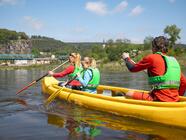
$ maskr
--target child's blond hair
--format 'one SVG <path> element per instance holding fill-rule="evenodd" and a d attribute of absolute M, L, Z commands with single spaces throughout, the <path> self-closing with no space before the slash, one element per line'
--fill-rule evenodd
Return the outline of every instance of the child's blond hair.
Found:
<path fill-rule="evenodd" d="M 75 59 L 75 65 L 78 67 L 82 66 L 81 65 L 81 55 L 78 53 L 71 53 L 70 56 L 73 56 Z"/>
<path fill-rule="evenodd" d="M 90 64 L 90 67 L 95 68 L 97 67 L 96 62 L 96 60 L 92 57 L 84 57 L 85 60 L 86 58 L 89 62 Z"/>

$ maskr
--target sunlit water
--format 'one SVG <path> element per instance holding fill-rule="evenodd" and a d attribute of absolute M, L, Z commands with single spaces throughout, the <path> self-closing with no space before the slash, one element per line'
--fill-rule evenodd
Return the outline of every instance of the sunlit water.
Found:
<path fill-rule="evenodd" d="M 121 117 L 111 114 L 98 111 L 92 110 L 62 101 L 56 100 L 47 108 L 43 106 L 43 102 L 47 99 L 41 94 L 41 88 L 39 83 L 25 91 L 18 96 L 14 95 L 17 91 L 33 80 L 43 75 L 47 71 L 36 69 L 32 70 L 0 70 L 0 75 L 0 140 L 7 140 L 24 139 L 28 140 L 41 139 L 55 139 L 66 140 L 81 139 L 85 140 L 92 139 L 101 140 L 106 139 L 111 140 L 115 139 L 117 140 L 121 139 L 130 140 L 149 140 L 153 139 L 160 140 L 182 140 L 186 139 L 186 129 L 176 128 L 146 121 L 125 117 Z M 137 74 L 125 72 L 121 73 L 104 72 L 102 75 L 102 79 L 101 84 L 141 89 L 149 89 L 146 79 L 146 75 L 142 72 Z"/>

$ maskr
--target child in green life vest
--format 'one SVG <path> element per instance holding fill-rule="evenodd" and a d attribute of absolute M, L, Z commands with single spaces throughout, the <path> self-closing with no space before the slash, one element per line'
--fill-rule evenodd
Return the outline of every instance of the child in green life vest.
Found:
<path fill-rule="evenodd" d="M 83 87 L 82 90 L 88 92 L 92 93 L 96 93 L 96 89 L 100 82 L 100 73 L 98 69 L 96 67 L 96 62 L 94 58 L 86 57 L 85 56 L 82 62 L 82 64 L 84 71 L 81 73 L 77 73 L 78 77 L 76 78 L 79 80 Z"/>

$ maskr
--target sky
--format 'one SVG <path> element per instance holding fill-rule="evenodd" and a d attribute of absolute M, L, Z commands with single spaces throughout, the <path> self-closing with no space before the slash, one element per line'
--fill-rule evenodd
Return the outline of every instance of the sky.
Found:
<path fill-rule="evenodd" d="M 143 43 L 144 38 L 148 36 L 157 37 L 155 36 L 164 35 L 163 31 L 166 26 L 176 24 L 181 30 L 179 43 L 186 43 L 186 0 L 0 0 L 0 28 L 4 28 L 17 31 L 18 32 L 24 32 L 28 35 L 38 35 L 50 37 L 66 42 L 102 42 L 103 40 L 114 39 L 112 40 L 128 38 L 134 43 Z"/>

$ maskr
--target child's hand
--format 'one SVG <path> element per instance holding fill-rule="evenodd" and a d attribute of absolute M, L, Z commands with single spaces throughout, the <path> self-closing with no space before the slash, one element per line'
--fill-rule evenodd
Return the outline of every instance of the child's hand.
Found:
<path fill-rule="evenodd" d="M 124 52 L 122 55 L 122 58 L 125 59 L 129 57 L 129 53 Z"/>
<path fill-rule="evenodd" d="M 48 71 L 48 74 L 52 76 L 53 76 L 54 72 L 50 71 Z"/>
<path fill-rule="evenodd" d="M 77 77 L 80 77 L 80 72 L 78 72 L 77 75 Z"/>

